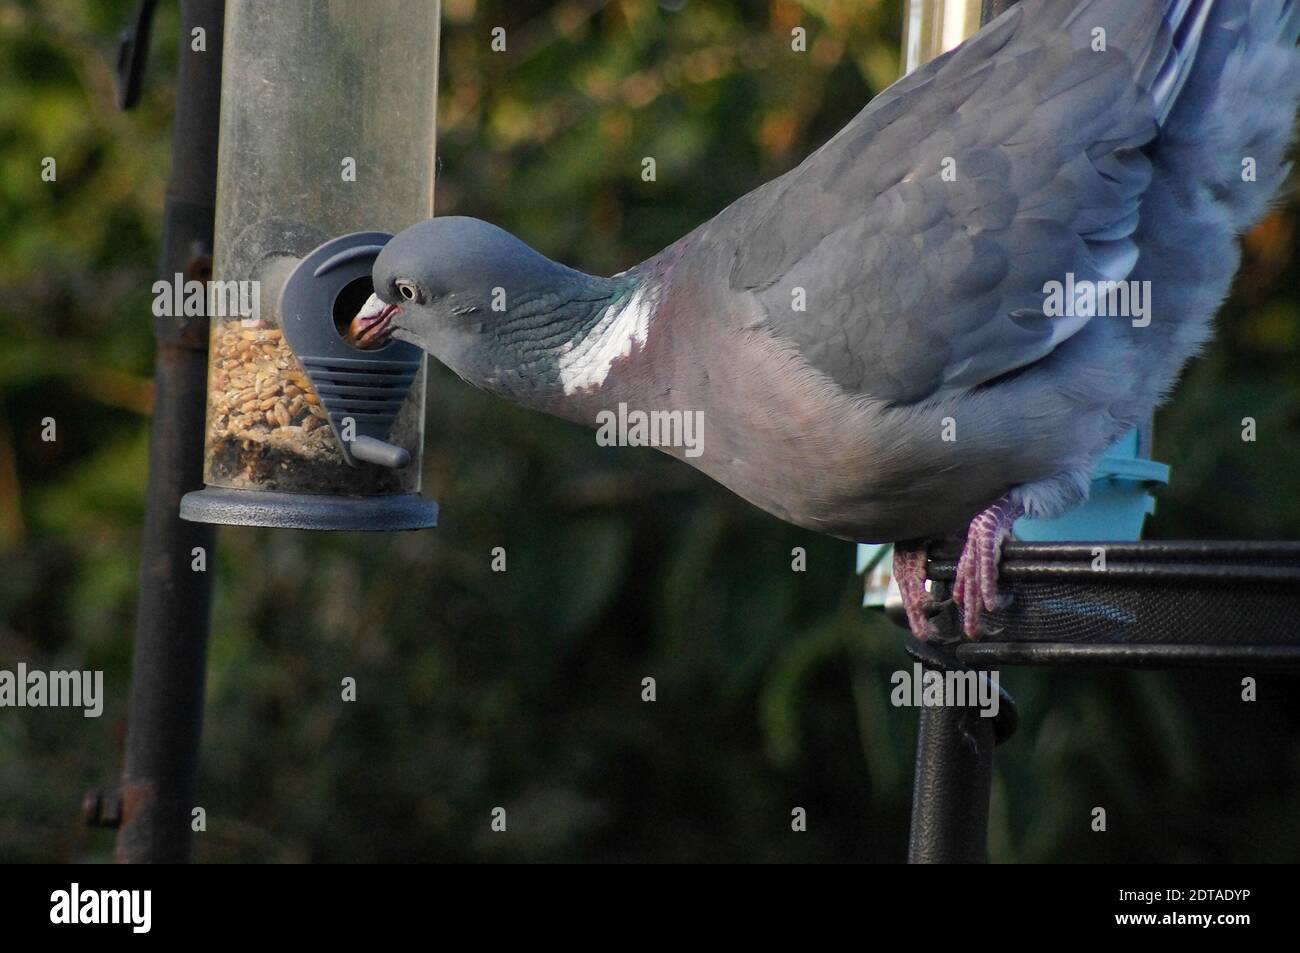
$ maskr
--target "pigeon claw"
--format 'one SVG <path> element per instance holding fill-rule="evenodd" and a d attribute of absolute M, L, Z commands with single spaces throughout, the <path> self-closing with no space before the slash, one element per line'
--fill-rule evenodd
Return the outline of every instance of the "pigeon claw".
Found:
<path fill-rule="evenodd" d="M 953 600 L 961 607 L 964 633 L 968 639 L 978 639 L 983 632 L 983 613 L 997 611 L 1006 607 L 1010 600 L 998 592 L 998 566 L 1003 542 L 1010 536 L 1013 524 L 1023 513 L 1023 506 L 1009 494 L 1000 498 L 971 521 L 957 568 L 952 593 Z"/>
<path fill-rule="evenodd" d="M 929 616 L 940 607 L 925 587 L 927 563 L 927 553 L 924 544 L 914 543 L 896 543 L 894 547 L 893 574 L 899 588 L 910 631 L 918 640 L 924 642 L 937 633 L 937 629 Z"/>

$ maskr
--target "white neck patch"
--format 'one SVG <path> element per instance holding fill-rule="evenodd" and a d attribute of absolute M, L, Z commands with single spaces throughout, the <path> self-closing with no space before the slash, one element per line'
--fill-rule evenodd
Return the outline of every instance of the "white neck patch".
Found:
<path fill-rule="evenodd" d="M 566 395 L 602 385 L 616 359 L 630 355 L 634 347 L 646 343 L 650 319 L 658 304 L 658 288 L 651 290 L 648 283 L 638 288 L 624 305 L 611 304 L 584 337 L 562 347 L 558 360 L 559 375 Z"/>

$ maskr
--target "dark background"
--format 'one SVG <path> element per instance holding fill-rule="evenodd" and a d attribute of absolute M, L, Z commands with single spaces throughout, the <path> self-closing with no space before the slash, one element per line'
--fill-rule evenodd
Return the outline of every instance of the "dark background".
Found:
<path fill-rule="evenodd" d="M 862 610 L 851 545 L 801 532 L 755 510 L 693 471 L 649 450 L 597 448 L 590 433 L 504 404 L 433 366 L 428 407 L 425 491 L 444 505 L 438 530 L 380 537 L 227 528 L 220 531 L 200 795 L 209 830 L 195 837 L 199 861 L 558 860 L 902 860 L 905 851 L 916 712 L 889 707 L 889 674 L 908 665 L 896 627 Z M 126 115 L 112 109 L 113 36 L 131 15 L 131 0 L 2 0 L 0 33 L 0 668 L 104 668 L 109 701 L 100 720 L 60 710 L 0 710 L 0 860 L 108 860 L 112 833 L 85 831 L 77 818 L 82 791 L 113 782 L 121 766 L 151 393 L 151 294 L 167 165 L 177 20 L 174 5 L 162 4 L 142 106 Z M 444 0 L 437 211 L 486 217 L 563 262 L 606 275 L 644 259 L 740 195 L 799 162 L 897 74 L 901 1 Z M 1260 702 L 1242 703 L 1239 672 L 1058 674 L 1020 670 L 1003 673 L 1025 720 L 997 758 L 990 841 L 995 861 L 1296 861 L 1300 725 L 1294 678 L 1260 674 Z M 1295 188 L 1246 240 L 1244 265 L 1211 343 L 1158 419 L 1156 455 L 1174 468 L 1150 537 L 1299 539 L 1300 338 L 1297 331 Z M 58 183 L 40 181 L 40 158 L 58 157 Z M 491 808 L 508 808 L 509 833 L 490 832 Z M 1107 807 L 1110 831 L 1091 833 L 1089 810 Z M 509 52 L 489 51 L 491 27 L 508 29 Z M 794 25 L 808 28 L 809 52 L 790 53 Z M 641 157 L 657 157 L 658 182 L 640 181 Z M 342 677 L 358 679 L 358 702 L 339 701 Z M 808 832 L 790 832 L 792 807 L 808 809 Z M 791 572 L 792 547 L 807 547 L 808 572 Z M 508 551 L 508 573 L 489 571 L 494 546 Z M 658 702 L 641 702 L 641 678 L 657 678 Z M 44 416 L 57 418 L 60 440 L 39 440 Z M 1259 422 L 1256 442 L 1240 439 L 1245 416 Z"/>

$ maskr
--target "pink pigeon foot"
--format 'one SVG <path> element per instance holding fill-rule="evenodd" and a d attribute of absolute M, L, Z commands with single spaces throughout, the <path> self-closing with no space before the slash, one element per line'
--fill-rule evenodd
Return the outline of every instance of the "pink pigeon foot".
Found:
<path fill-rule="evenodd" d="M 964 632 L 968 639 L 977 639 L 981 633 L 982 612 L 1003 608 L 1007 602 L 997 589 L 998 567 L 1003 541 L 1010 535 L 1013 524 L 1024 512 L 1021 502 L 1006 494 L 975 517 L 970 523 L 966 539 L 958 564 L 952 594 L 954 601 L 962 607 Z"/>
<path fill-rule="evenodd" d="M 910 630 L 917 639 L 925 641 L 938 631 L 928 616 L 935 603 L 925 586 L 927 555 L 924 543 L 897 543 L 894 548 L 893 572 L 900 591 Z"/>

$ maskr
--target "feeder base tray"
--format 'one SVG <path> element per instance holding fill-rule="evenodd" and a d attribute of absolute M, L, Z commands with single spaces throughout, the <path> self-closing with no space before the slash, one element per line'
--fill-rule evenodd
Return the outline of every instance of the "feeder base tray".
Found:
<path fill-rule="evenodd" d="M 188 493 L 181 500 L 179 514 L 181 518 L 193 522 L 295 529 L 351 531 L 393 531 L 422 529 L 437 526 L 438 504 L 415 493 L 394 494 L 365 497 L 348 497 L 241 490 L 209 486 L 201 490 Z"/>

